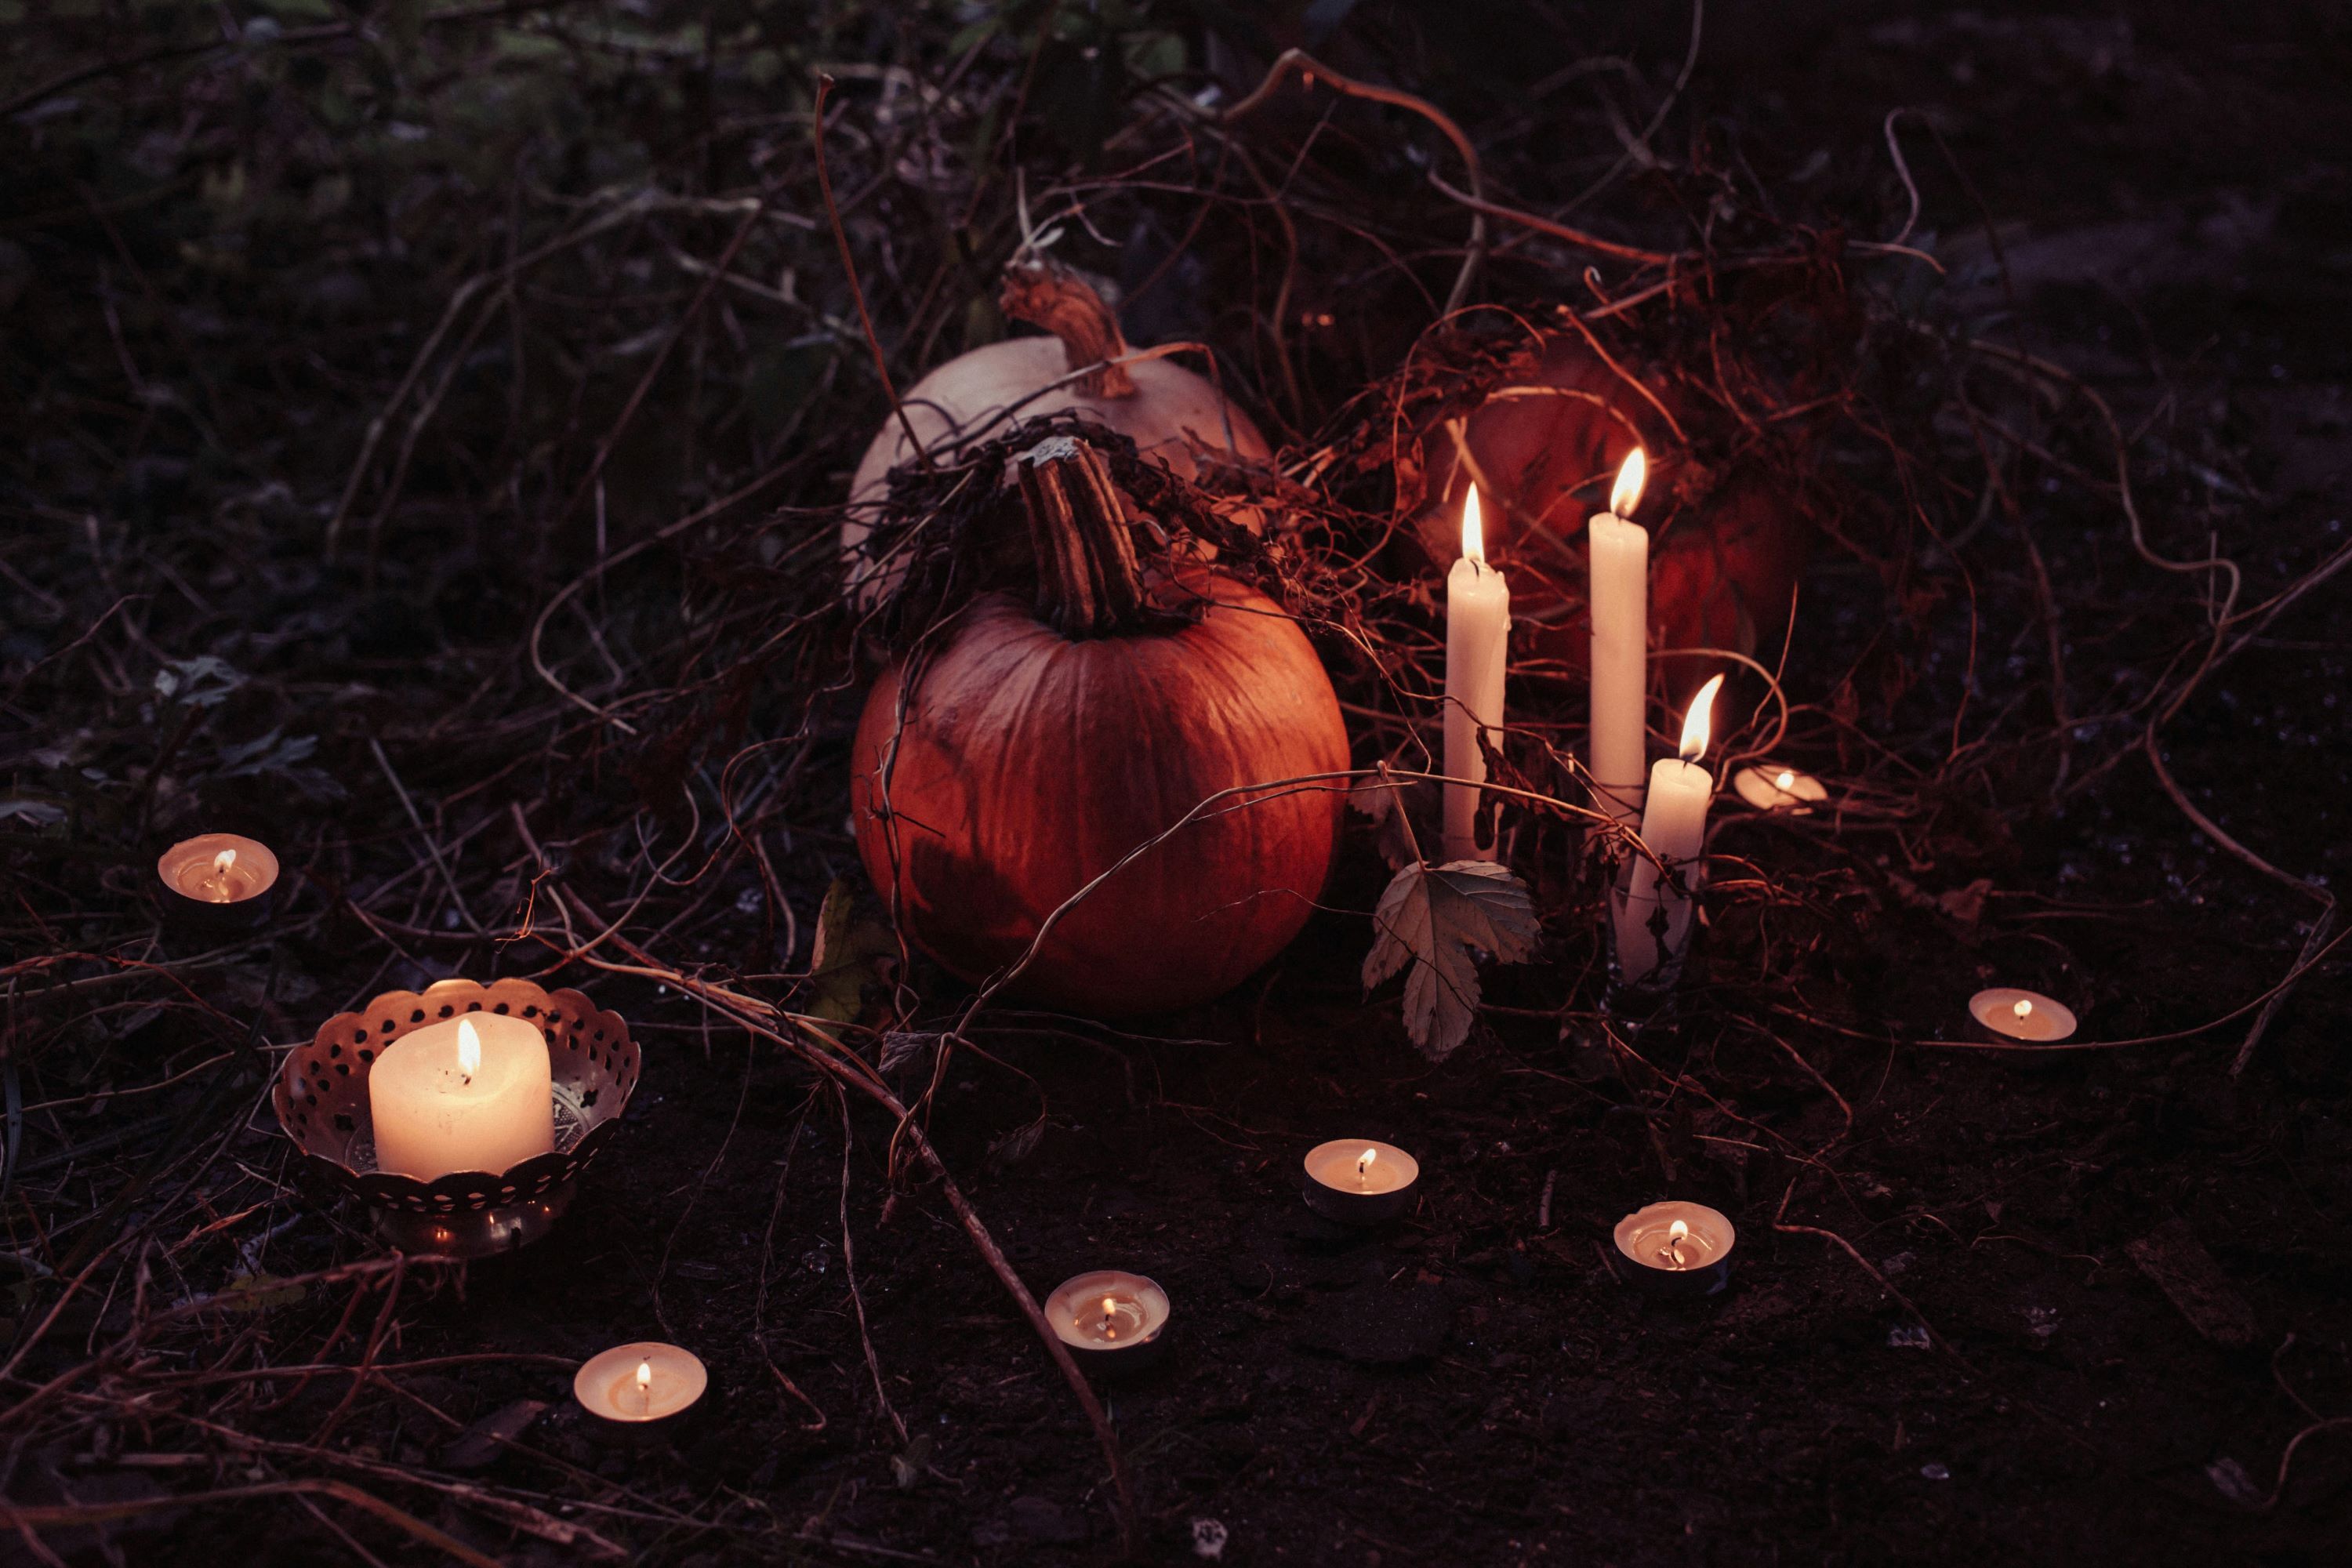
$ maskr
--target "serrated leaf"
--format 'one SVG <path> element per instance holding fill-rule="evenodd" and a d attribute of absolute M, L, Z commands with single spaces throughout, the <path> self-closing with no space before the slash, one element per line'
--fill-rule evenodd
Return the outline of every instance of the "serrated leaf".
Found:
<path fill-rule="evenodd" d="M 1368 991 L 1408 968 L 1403 998 L 1404 1020 L 1411 1037 L 1433 1060 L 1442 1060 L 1465 1039 L 1480 996 L 1475 953 L 1483 951 L 1504 962 L 1520 962 L 1532 954 L 1539 929 L 1529 893 L 1505 868 L 1491 861 L 1462 860 L 1433 868 L 1410 864 L 1394 876 L 1375 910 L 1376 939 L 1363 964 L 1362 978 Z"/>

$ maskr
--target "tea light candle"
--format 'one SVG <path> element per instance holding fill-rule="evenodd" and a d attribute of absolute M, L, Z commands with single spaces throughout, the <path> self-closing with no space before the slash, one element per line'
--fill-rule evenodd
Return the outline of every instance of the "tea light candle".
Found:
<path fill-rule="evenodd" d="M 1067 1279 L 1049 1295 L 1043 1308 L 1047 1321 L 1080 1366 L 1096 1372 L 1126 1372 L 1147 1365 L 1158 1359 L 1171 1310 L 1167 1291 L 1149 1278 L 1118 1270 L 1096 1270 Z"/>
<path fill-rule="evenodd" d="M 235 924 L 260 918 L 267 907 L 266 899 L 278 879 L 280 867 L 273 850 L 257 840 L 234 834 L 205 834 L 174 844 L 160 857 L 155 869 L 166 891 L 167 907 L 177 916 L 191 917 L 204 923 Z"/>
<path fill-rule="evenodd" d="M 485 1012 L 420 1028 L 395 1040 L 374 1060 L 367 1079 L 378 1169 L 431 1181 L 457 1171 L 496 1174 L 552 1148 L 551 1066 L 545 1039 L 536 1024 Z"/>
<path fill-rule="evenodd" d="M 1633 861 L 1622 898 L 1612 904 L 1619 975 L 1627 983 L 1640 984 L 1666 960 L 1684 952 L 1690 924 L 1713 786 L 1709 773 L 1700 763 L 1708 742 L 1711 705 L 1724 678 L 1718 674 L 1700 689 L 1685 719 L 1679 759 L 1662 759 L 1653 767 L 1640 835 L 1656 859 L 1644 856 Z M 1679 871 L 1686 891 L 1663 880 L 1658 861 Z M 1653 926 L 1664 910 L 1664 939 Z"/>
<path fill-rule="evenodd" d="M 1631 827 L 1643 808 L 1646 749 L 1648 533 L 1630 520 L 1645 483 L 1646 458 L 1638 447 L 1626 458 L 1612 489 L 1608 512 L 1591 515 L 1588 521 L 1589 608 L 1592 626 L 1590 664 L 1590 765 L 1595 809 Z"/>
<path fill-rule="evenodd" d="M 1783 811 L 1794 815 L 1806 815 L 1811 805 L 1825 801 L 1829 793 L 1819 779 L 1796 770 L 1769 765 L 1744 767 L 1733 776 L 1734 791 L 1748 805 L 1762 811 Z"/>
<path fill-rule="evenodd" d="M 695 1407 L 708 1389 L 708 1373 L 702 1361 L 681 1347 L 657 1342 L 638 1342 L 613 1347 L 589 1359 L 576 1373 L 572 1393 L 581 1408 L 610 1433 L 643 1434 L 662 1430 Z"/>
<path fill-rule="evenodd" d="M 1318 1145 L 1305 1156 L 1304 1200 L 1315 1212 L 1339 1224 L 1361 1226 L 1381 1223 L 1410 1212 L 1417 1192 L 1421 1170 L 1413 1156 L 1391 1144 L 1363 1140 L 1338 1140 Z"/>
<path fill-rule="evenodd" d="M 1648 1205 L 1620 1220 L 1613 1234 L 1621 1277 L 1645 1293 L 1672 1296 L 1706 1296 L 1724 1289 L 1737 1237 L 1733 1224 L 1720 1211 L 1691 1202 L 1667 1201 Z"/>
<path fill-rule="evenodd" d="M 2000 987 L 1980 991 L 1971 997 L 1968 1008 L 1979 1026 L 1995 1039 L 2038 1044 L 2058 1043 L 2073 1036 L 2078 1025 L 2074 1013 L 2063 1005 L 2038 993 L 2017 988 Z"/>

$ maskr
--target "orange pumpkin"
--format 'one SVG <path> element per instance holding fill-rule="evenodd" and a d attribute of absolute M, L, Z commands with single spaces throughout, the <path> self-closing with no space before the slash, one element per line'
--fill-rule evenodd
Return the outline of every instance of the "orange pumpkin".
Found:
<path fill-rule="evenodd" d="M 854 746 L 853 809 L 861 858 L 909 938 L 960 978 L 980 983 L 1022 958 L 1055 911 L 1097 877 L 1108 877 L 1054 922 L 1008 994 L 1073 1012 L 1106 1016 L 1192 1006 L 1224 993 L 1267 962 L 1299 931 L 1325 884 L 1339 838 L 1346 780 L 1277 783 L 1346 769 L 1349 743 L 1333 689 L 1307 639 L 1276 605 L 1249 586 L 1194 561 L 1158 573 L 1137 569 L 1122 504 L 1098 453 L 1065 436 L 1015 459 L 1042 579 L 1036 604 L 991 592 L 961 611 L 918 667 L 893 666 L 868 696 Z"/>

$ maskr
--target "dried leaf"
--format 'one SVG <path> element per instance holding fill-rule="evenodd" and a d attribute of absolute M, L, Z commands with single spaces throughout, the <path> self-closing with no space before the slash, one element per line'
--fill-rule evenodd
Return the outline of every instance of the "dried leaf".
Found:
<path fill-rule="evenodd" d="M 1349 806 L 1376 825 L 1375 841 L 1381 854 L 1394 871 L 1418 861 L 1418 853 L 1405 818 L 1407 807 L 1404 791 L 1411 787 L 1383 779 L 1369 779 L 1352 784 L 1348 795 Z"/>
<path fill-rule="evenodd" d="M 885 1034 L 877 1068 L 881 1073 L 887 1075 L 928 1059 L 940 1045 L 942 1036 L 933 1031 L 891 1031 Z"/>
<path fill-rule="evenodd" d="M 836 879 L 828 889 L 816 923 L 811 962 L 810 997 L 803 1012 L 841 1023 L 853 1021 L 863 1008 L 865 986 L 874 978 L 873 960 L 897 954 L 897 943 L 889 931 L 877 921 L 857 919 L 854 896 L 846 880 Z"/>
<path fill-rule="evenodd" d="M 992 1170 L 1002 1169 L 1023 1163 L 1033 1154 L 1040 1142 L 1045 1127 L 1045 1118 L 1041 1118 L 1015 1129 L 991 1145 L 986 1157 L 986 1165 Z"/>
<path fill-rule="evenodd" d="M 896 1486 L 900 1489 L 911 1489 L 922 1478 L 935 1440 L 930 1434 L 918 1434 L 911 1441 L 904 1453 L 892 1457 L 890 1463 Z"/>
<path fill-rule="evenodd" d="M 305 1299 L 308 1288 L 299 1284 L 288 1284 L 273 1274 L 240 1272 L 231 1277 L 226 1288 L 214 1299 L 224 1310 L 236 1312 L 258 1312 L 298 1303 Z"/>
<path fill-rule="evenodd" d="M 1363 965 L 1363 983 L 1370 990 L 1411 965 L 1404 989 L 1404 1016 L 1409 1034 L 1433 1060 L 1442 1060 L 1466 1038 L 1480 994 L 1474 954 L 1482 951 L 1504 962 L 1520 962 L 1531 955 L 1539 930 L 1528 890 L 1504 868 L 1490 861 L 1463 860 L 1433 868 L 1417 863 L 1399 871 L 1382 895 L 1374 916 L 1377 936 Z"/>
<path fill-rule="evenodd" d="M 2145 1275 L 2157 1284 L 2188 1322 L 2208 1340 L 2228 1348 L 2244 1348 L 2259 1343 L 2263 1333 L 2253 1310 L 2186 1223 L 2177 1218 L 2168 1220 L 2147 1237 L 2126 1244 L 2126 1251 Z"/>
<path fill-rule="evenodd" d="M 479 1470 L 491 1465 L 549 1407 L 545 1401 L 526 1399 L 511 1402 L 476 1422 L 441 1451 L 442 1468 L 461 1471 Z"/>

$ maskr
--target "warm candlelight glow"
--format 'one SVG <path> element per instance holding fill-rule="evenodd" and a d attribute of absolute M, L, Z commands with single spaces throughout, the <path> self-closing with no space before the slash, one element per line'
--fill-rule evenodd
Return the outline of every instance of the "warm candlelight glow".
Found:
<path fill-rule="evenodd" d="M 1710 737 L 1711 705 L 1724 679 L 1719 674 L 1708 680 L 1696 695 L 1685 718 L 1679 748 L 1679 758 L 1687 763 L 1696 763 L 1704 757 Z"/>
<path fill-rule="evenodd" d="M 1775 787 L 1784 792 L 1790 791 L 1795 781 L 1795 773 L 1790 770 L 1783 770 L 1775 779 Z"/>
<path fill-rule="evenodd" d="M 1469 488 L 1465 502 L 1462 527 L 1462 556 L 1481 567 L 1486 563 L 1483 543 L 1482 513 L 1475 483 Z"/>
<path fill-rule="evenodd" d="M 1628 456 L 1622 467 L 1612 491 L 1609 511 L 1618 518 L 1629 518 L 1637 506 L 1645 484 L 1646 460 L 1643 451 L 1638 446 Z"/>
<path fill-rule="evenodd" d="M 584 1363 L 574 1375 L 573 1394 L 584 1412 L 598 1422 L 639 1428 L 684 1413 L 698 1403 L 708 1390 L 708 1372 L 698 1357 L 677 1346 L 649 1341 L 610 1347 Z"/>
<path fill-rule="evenodd" d="M 1681 1244 L 1688 1237 L 1689 1228 L 1685 1221 L 1677 1218 L 1669 1226 L 1666 1244 L 1662 1253 L 1673 1267 L 1679 1268 L 1685 1266 L 1680 1252 Z"/>
<path fill-rule="evenodd" d="M 2030 1000 L 2021 999 L 2014 1005 L 2013 1013 L 2016 1017 L 2021 1020 L 2030 1016 L 2033 1010 L 2032 1004 Z"/>
<path fill-rule="evenodd" d="M 1373 1148 L 1366 1148 L 1358 1160 L 1358 1173 L 1360 1176 L 1366 1174 L 1377 1158 L 1377 1150 Z"/>
<path fill-rule="evenodd" d="M 457 1031 L 457 1058 L 460 1072 L 469 1082 L 481 1067 L 482 1052 L 478 1033 L 470 1020 L 460 1020 Z M 650 1376 L 649 1369 L 646 1375 Z"/>
<path fill-rule="evenodd" d="M 224 875 L 235 865 L 236 858 L 236 851 L 233 847 L 224 849 L 215 857 L 213 864 L 215 874 Z"/>

